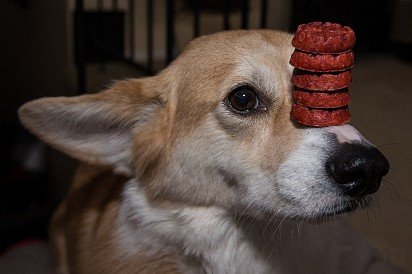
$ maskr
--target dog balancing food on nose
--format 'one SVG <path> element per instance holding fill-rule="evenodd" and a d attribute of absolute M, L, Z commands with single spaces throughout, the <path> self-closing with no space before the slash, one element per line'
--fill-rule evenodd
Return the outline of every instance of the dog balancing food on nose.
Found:
<path fill-rule="evenodd" d="M 333 23 L 312 22 L 311 23 L 299 25 L 292 41 L 295 50 L 290 59 L 290 64 L 295 67 L 291 80 L 293 87 L 293 96 L 294 102 L 291 112 L 291 117 L 301 124 L 318 127 L 334 126 L 348 123 L 350 119 L 350 115 L 348 107 L 350 100 L 348 87 L 352 81 L 351 69 L 354 65 L 354 55 L 352 49 L 356 40 L 355 35 L 352 29 L 348 27 Z"/>

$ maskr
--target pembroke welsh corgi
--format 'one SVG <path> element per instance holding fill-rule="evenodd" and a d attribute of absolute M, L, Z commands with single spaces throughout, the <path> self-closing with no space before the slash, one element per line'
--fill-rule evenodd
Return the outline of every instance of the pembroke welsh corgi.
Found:
<path fill-rule="evenodd" d="M 63 97 L 38 99 L 22 106 L 19 112 L 22 123 L 31 131 L 51 146 L 83 162 L 77 172 L 67 197 L 56 212 L 50 227 L 50 235 L 61 273 L 363 273 L 385 264 L 365 240 L 340 221 L 322 221 L 369 204 L 389 168 L 387 159 L 351 125 L 317 128 L 301 126 L 289 118 L 292 102 L 290 78 L 293 69 L 289 64 L 292 35 L 278 31 L 264 30 L 223 32 L 201 37 L 190 43 L 179 57 L 156 76 L 118 81 L 105 91 L 69 98 Z"/>

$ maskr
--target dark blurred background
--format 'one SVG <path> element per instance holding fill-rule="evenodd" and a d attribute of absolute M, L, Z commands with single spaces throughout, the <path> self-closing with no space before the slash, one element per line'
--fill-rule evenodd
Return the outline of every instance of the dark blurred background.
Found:
<path fill-rule="evenodd" d="M 51 149 L 23 129 L 17 118 L 17 108 L 26 101 L 45 96 L 70 96 L 101 90 L 115 79 L 152 75 L 168 64 L 193 37 L 228 29 L 248 29 L 267 28 L 293 32 L 299 24 L 314 21 L 332 21 L 353 27 L 357 36 L 356 52 L 357 64 L 354 70 L 354 83 L 351 88 L 353 101 L 351 107 L 354 125 L 382 150 L 390 159 L 393 169 L 382 187 L 379 209 L 354 214 L 348 219 L 389 259 L 412 272 L 412 241 L 410 231 L 412 224 L 412 186 L 409 182 L 412 175 L 411 123 L 412 77 L 412 0 L 257 0 L 243 1 L 163 0 L 148 1 L 118 0 L 2 0 L 0 4 L 0 186 L 0 254 L 18 242 L 29 239 L 47 239 L 47 223 L 55 207 L 64 196 L 76 165 L 75 161 Z"/>

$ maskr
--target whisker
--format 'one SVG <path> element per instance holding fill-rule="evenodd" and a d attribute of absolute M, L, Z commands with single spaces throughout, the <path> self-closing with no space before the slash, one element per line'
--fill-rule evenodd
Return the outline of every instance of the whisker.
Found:
<path fill-rule="evenodd" d="M 261 236 L 263 236 L 263 235 L 266 231 L 269 226 L 277 215 L 276 213 L 272 215 L 272 216 L 267 223 L 261 233 Z"/>
<path fill-rule="evenodd" d="M 392 188 L 389 187 L 385 181 L 382 185 L 386 189 L 390 196 L 391 202 L 395 201 L 394 193 Z"/>
<path fill-rule="evenodd" d="M 258 218 L 252 218 L 252 219 L 246 226 L 245 231 L 249 231 L 249 229 L 254 230 L 254 225 L 258 222 Z M 262 211 L 260 210 L 258 210 L 258 214 L 260 215 Z"/>
<path fill-rule="evenodd" d="M 389 144 L 380 145 L 382 146 L 378 146 L 375 148 L 380 149 L 390 147 L 395 145 L 399 145 L 401 143 L 387 143 Z"/>
<path fill-rule="evenodd" d="M 396 189 L 387 179 L 383 178 L 382 178 L 385 183 L 391 188 L 396 195 L 396 196 L 398 199 L 398 201 L 401 201 L 401 197 L 397 190 Z"/>
<path fill-rule="evenodd" d="M 373 207 L 370 207 L 370 211 L 371 210 L 373 214 L 375 219 L 377 219 L 377 216 L 375 211 Z"/>
<path fill-rule="evenodd" d="M 369 210 L 367 207 L 365 211 L 366 212 L 368 224 L 369 227 L 370 225 L 370 219 Z M 363 207 L 362 206 L 362 205 L 358 207 L 359 208 Z"/>
<path fill-rule="evenodd" d="M 392 167 L 390 167 L 390 170 L 394 171 L 398 173 L 400 172 L 396 169 Z"/>
<path fill-rule="evenodd" d="M 380 216 L 381 212 L 381 208 L 379 200 L 377 200 L 378 213 Z"/>
<path fill-rule="evenodd" d="M 276 234 L 278 230 L 281 226 L 283 222 L 286 218 L 286 216 L 284 216 L 280 221 L 278 225 L 274 231 L 269 238 L 269 239 L 265 245 L 264 247 L 264 251 L 271 243 L 272 247 L 271 250 L 268 255 L 266 259 L 266 262 L 270 259 L 275 249 L 278 250 L 279 243 L 280 245 L 281 243 L 279 238 L 279 234 L 278 236 L 278 240 L 276 243 L 272 244 L 273 238 Z"/>
<path fill-rule="evenodd" d="M 299 247 L 301 244 L 301 239 L 300 235 L 301 231 L 301 227 L 303 222 L 303 220 L 299 220 L 297 231 L 297 236 L 299 241 L 298 245 L 299 243 Z"/>
<path fill-rule="evenodd" d="M 252 199 L 240 214 L 237 218 L 236 223 L 237 225 L 242 226 L 243 226 L 244 222 L 245 222 L 246 218 L 243 218 L 243 221 L 242 218 L 243 216 L 251 206 L 253 202 Z"/>

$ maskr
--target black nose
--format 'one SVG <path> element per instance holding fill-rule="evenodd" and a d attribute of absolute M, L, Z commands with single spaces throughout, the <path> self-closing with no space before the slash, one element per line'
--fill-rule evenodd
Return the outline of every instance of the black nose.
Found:
<path fill-rule="evenodd" d="M 350 144 L 346 143 L 341 145 L 337 152 L 326 161 L 326 169 L 329 174 L 346 194 L 352 197 L 358 197 L 373 193 L 379 189 L 382 178 L 384 176 L 388 173 L 389 167 L 389 162 L 379 150 L 373 147 L 368 147 L 358 144 Z"/>

